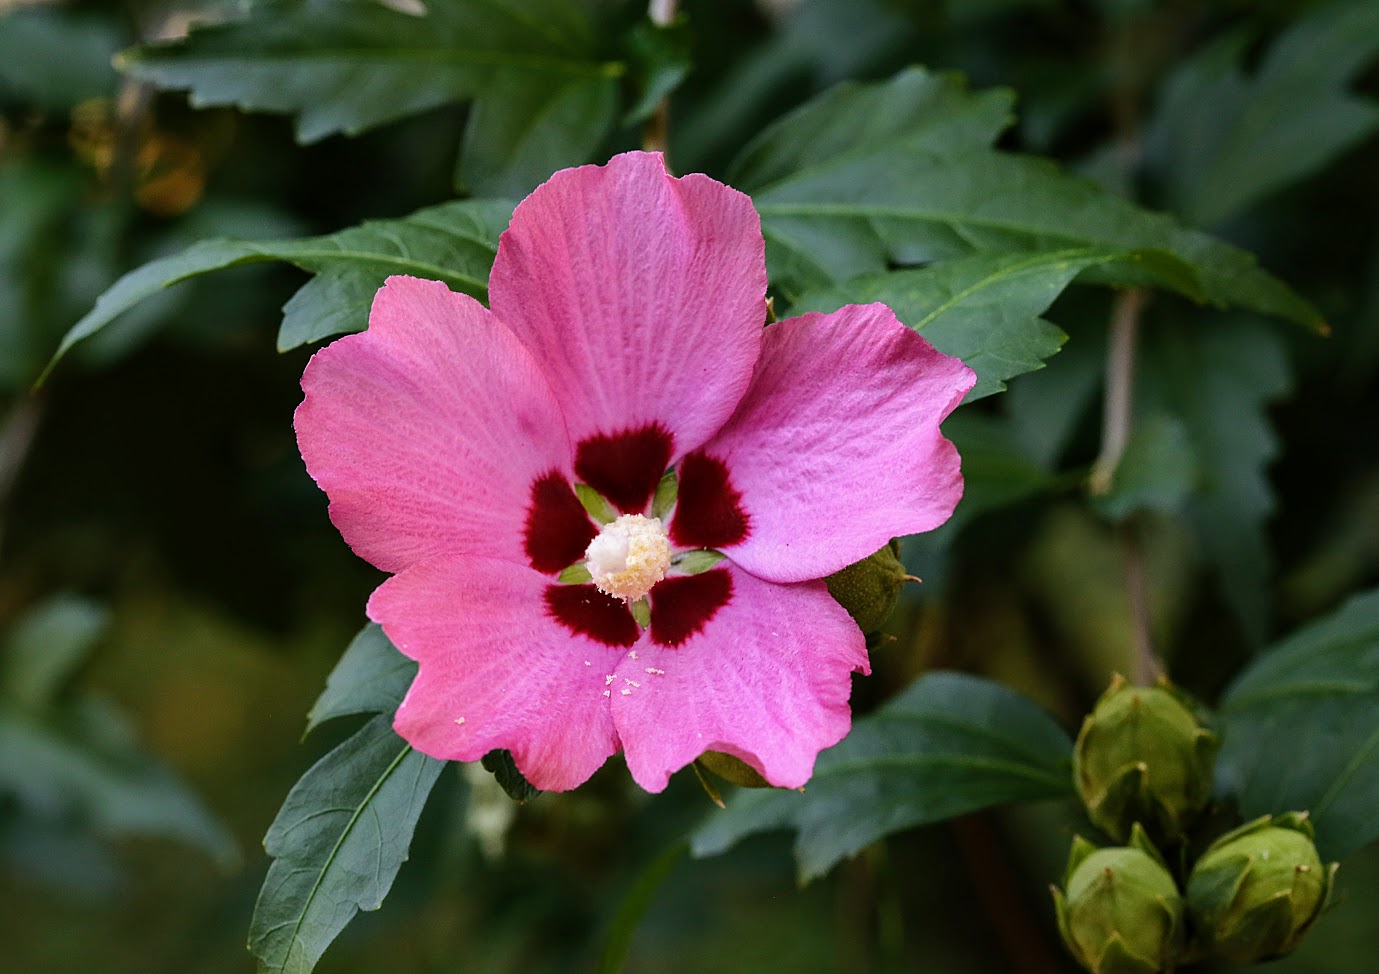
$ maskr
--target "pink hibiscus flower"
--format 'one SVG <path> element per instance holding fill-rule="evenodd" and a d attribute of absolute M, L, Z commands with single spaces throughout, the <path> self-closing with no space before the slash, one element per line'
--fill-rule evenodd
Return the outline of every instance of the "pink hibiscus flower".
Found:
<path fill-rule="evenodd" d="M 398 733 L 426 755 L 469 762 L 504 747 L 531 783 L 546 791 L 575 788 L 620 749 L 637 784 L 653 793 L 706 749 L 732 753 L 777 786 L 798 787 L 810 777 L 817 754 L 848 733 L 850 673 L 869 671 L 863 636 L 821 580 L 900 535 L 930 530 L 948 519 L 962 492 L 959 457 L 938 426 L 976 381 L 970 368 L 936 351 L 880 304 L 807 314 L 764 327 L 766 273 L 760 221 L 748 197 L 703 175 L 670 177 L 659 154 L 636 152 L 556 174 L 518 206 L 499 246 L 490 281 L 491 309 L 436 282 L 395 276 L 377 293 L 366 332 L 340 339 L 312 357 L 294 423 L 307 469 L 329 496 L 331 518 L 355 552 L 392 576 L 373 593 L 366 611 L 420 669 L 394 720 Z M 587 515 L 573 485 L 607 501 L 601 522 Z"/>

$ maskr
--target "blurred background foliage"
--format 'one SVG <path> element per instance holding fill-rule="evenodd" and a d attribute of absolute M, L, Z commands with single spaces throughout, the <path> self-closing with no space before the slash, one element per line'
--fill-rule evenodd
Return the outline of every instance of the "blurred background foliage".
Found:
<path fill-rule="evenodd" d="M 1092 504 L 1082 486 L 1099 449 L 1103 361 L 1113 292 L 1074 287 L 1046 315 L 1072 337 L 1046 367 L 953 418 L 970 490 L 952 525 L 906 545 L 907 564 L 927 581 L 910 589 L 854 698 L 861 715 L 937 666 L 987 675 L 1026 692 L 1071 730 L 1114 670 L 1129 668 L 1135 635 L 1122 558 L 1127 531 L 1142 548 L 1153 638 L 1179 682 L 1210 701 L 1255 650 L 1379 580 L 1379 386 L 1379 33 L 1374 4 L 1299 0 L 685 0 L 686 24 L 669 39 L 638 32 L 638 3 L 587 3 L 594 29 L 561 35 L 559 2 L 531 6 L 537 28 L 504 44 L 561 44 L 596 64 L 631 64 L 625 76 L 593 74 L 560 90 L 501 78 L 474 98 L 473 78 L 400 79 L 357 118 L 321 102 L 296 117 L 235 110 L 227 101 L 292 112 L 273 92 L 192 98 L 150 86 L 187 87 L 178 58 L 132 55 L 113 68 L 116 52 L 266 7 L 248 2 L 5 2 L 0 4 L 0 912 L 6 970 L 41 972 L 226 972 L 252 969 L 242 943 L 266 862 L 259 841 L 294 779 L 349 731 L 332 725 L 299 744 L 306 714 L 381 577 L 341 544 L 297 455 L 290 421 L 308 348 L 275 354 L 280 308 L 303 280 L 291 267 L 241 266 L 155 295 L 76 350 L 38 393 L 28 391 L 63 334 L 123 271 L 211 236 L 257 239 L 325 233 L 474 193 L 518 197 L 552 169 L 640 144 L 641 102 L 683 79 L 670 104 L 671 164 L 719 176 L 764 125 L 840 80 L 882 80 L 911 64 L 964 72 L 973 89 L 1014 88 L 1018 121 L 1000 147 L 1046 155 L 1120 193 L 1240 244 L 1323 310 L 1331 335 L 1155 294 L 1145 313 L 1137 426 L 1116 491 Z M 486 775 L 446 769 L 385 908 L 358 918 L 320 964 L 320 971 L 590 971 L 622 901 L 648 868 L 669 869 L 634 936 L 628 970 L 1066 972 L 1046 893 L 1078 821 L 1065 804 L 1036 804 L 894 835 L 799 889 L 788 835 L 759 835 L 712 859 L 661 858 L 714 809 L 690 775 L 656 798 L 637 793 L 615 761 L 582 790 L 512 806 Z M 1345 863 L 1339 904 L 1279 972 L 1370 971 L 1379 952 L 1379 856 L 1373 848 Z M 502 119 L 556 96 L 581 122 L 525 143 Z M 281 46 L 333 13 L 330 2 L 282 4 Z"/>

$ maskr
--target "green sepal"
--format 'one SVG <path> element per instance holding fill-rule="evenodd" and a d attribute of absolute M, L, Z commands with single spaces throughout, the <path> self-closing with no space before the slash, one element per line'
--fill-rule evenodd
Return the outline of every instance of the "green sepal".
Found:
<path fill-rule="evenodd" d="M 697 760 L 702 767 L 732 784 L 746 788 L 769 788 L 774 787 L 762 777 L 760 773 L 740 759 L 730 754 L 714 751 L 705 751 Z"/>
<path fill-rule="evenodd" d="M 573 488 L 582 506 L 592 519 L 601 525 L 605 525 L 614 521 L 618 516 L 616 512 L 604 497 L 592 487 L 581 483 L 576 483 Z"/>
<path fill-rule="evenodd" d="M 644 597 L 630 603 L 628 607 L 634 619 L 639 627 L 646 629 L 650 624 L 650 607 L 648 599 Z"/>
<path fill-rule="evenodd" d="M 1075 835 L 1071 846 L 1067 863 L 1065 868 L 1063 881 L 1066 884 L 1073 873 L 1087 857 L 1098 850 L 1098 846 L 1079 835 Z"/>
<path fill-rule="evenodd" d="M 696 778 L 710 800 L 721 809 L 726 809 L 726 805 L 717 786 L 713 782 L 700 760 L 695 760 L 692 765 Z"/>
<path fill-rule="evenodd" d="M 1089 969 L 1094 974 L 1172 974 L 1175 965 L 1171 962 L 1161 967 L 1159 962 L 1135 953 L 1119 935 L 1112 935 L 1108 940 L 1102 952 Z"/>
<path fill-rule="evenodd" d="M 592 582 L 592 576 L 585 562 L 578 562 L 564 569 L 558 577 L 558 581 L 565 584 L 586 584 Z"/>
<path fill-rule="evenodd" d="M 674 506 L 678 497 L 678 480 L 673 470 L 663 475 L 656 488 L 652 503 L 652 516 L 658 518 L 664 518 Z"/>
<path fill-rule="evenodd" d="M 685 574 L 693 575 L 704 572 L 720 563 L 725 557 L 722 553 L 709 549 L 696 549 L 677 556 L 672 560 L 672 566 Z"/>
<path fill-rule="evenodd" d="M 1138 821 L 1132 824 L 1129 845 L 1147 854 L 1166 870 L 1170 869 L 1169 865 L 1157 846 L 1152 842 L 1144 828 Z"/>
<path fill-rule="evenodd" d="M 481 760 L 482 767 L 494 775 L 495 780 L 509 797 L 520 804 L 526 802 L 540 794 L 540 790 L 528 782 L 518 769 L 510 752 L 504 749 L 496 749 L 484 755 Z"/>

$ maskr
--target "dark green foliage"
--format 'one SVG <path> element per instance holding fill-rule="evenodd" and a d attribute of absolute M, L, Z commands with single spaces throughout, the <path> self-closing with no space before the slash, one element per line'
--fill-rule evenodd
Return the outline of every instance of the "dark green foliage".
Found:
<path fill-rule="evenodd" d="M 392 713 L 401 702 L 416 673 L 416 663 L 399 653 L 377 624 L 370 623 L 363 628 L 350 644 L 327 680 L 326 686 L 308 714 L 307 732 L 335 717 L 359 714 Z"/>
<path fill-rule="evenodd" d="M 484 298 L 498 236 L 511 214 L 510 203 L 462 201 L 431 207 L 400 220 L 371 222 L 322 237 L 274 241 L 207 240 L 126 274 L 101 296 L 94 308 L 66 334 L 54 357 L 54 362 L 76 344 L 99 331 L 124 312 L 167 287 L 205 273 L 250 263 L 282 260 L 317 274 L 286 304 L 278 342 L 281 350 L 365 327 L 373 294 L 391 274 L 407 274 L 445 281 L 453 289 Z"/>
<path fill-rule="evenodd" d="M 711 815 L 693 835 L 692 850 L 699 856 L 718 854 L 752 833 L 782 828 L 797 830 L 795 849 L 802 880 L 817 878 L 839 861 L 874 841 L 899 830 L 946 819 L 1007 802 L 1059 797 L 1071 794 L 1070 740 L 1051 718 L 1017 694 L 989 681 L 953 672 L 926 675 L 877 712 L 856 722 L 845 741 L 820 755 L 814 775 L 803 794 L 778 789 L 740 792 L 729 800 L 727 811 Z"/>
<path fill-rule="evenodd" d="M 1246 816 L 1308 811 L 1323 859 L 1342 858 L 1379 837 L 1379 724 L 1379 592 L 1357 596 L 1341 610 L 1302 629 L 1270 649 L 1240 675 L 1222 698 L 1220 716 L 1223 747 L 1218 761 L 1217 790 L 1235 799 Z"/>
<path fill-rule="evenodd" d="M 473 102 L 457 179 L 469 192 L 491 195 L 521 195 L 555 169 L 584 162 L 595 152 L 617 116 L 618 79 L 625 66 L 599 59 L 596 27 L 580 5 L 559 0 L 454 0 L 426 5 L 423 14 L 401 12 L 369 0 L 323 4 L 282 1 L 254 4 L 244 19 L 195 31 L 186 40 L 137 48 L 120 58 L 123 70 L 165 88 L 187 89 L 195 106 L 234 105 L 246 110 L 290 113 L 297 117 L 297 137 L 306 144 L 336 133 L 352 134 L 457 100 Z"/>
<path fill-rule="evenodd" d="M 357 911 L 378 909 L 391 886 L 401 864 L 406 860 L 415 824 L 444 764 L 415 751 L 392 732 L 390 715 L 380 715 L 314 765 L 291 791 L 264 839 L 265 850 L 274 858 L 256 905 L 249 935 L 249 948 L 258 959 L 260 972 L 306 974 Z"/>

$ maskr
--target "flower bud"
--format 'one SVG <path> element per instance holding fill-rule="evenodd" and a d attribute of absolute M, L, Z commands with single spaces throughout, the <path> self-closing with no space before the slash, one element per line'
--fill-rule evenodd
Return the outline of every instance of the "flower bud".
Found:
<path fill-rule="evenodd" d="M 1074 752 L 1074 781 L 1091 820 L 1118 841 L 1125 841 L 1134 822 L 1139 822 L 1160 841 L 1176 841 L 1206 805 L 1211 791 L 1217 738 L 1199 725 L 1190 709 L 1166 680 L 1153 687 L 1134 687 L 1117 675 L 1082 725 Z"/>
<path fill-rule="evenodd" d="M 877 552 L 827 577 L 826 581 L 829 592 L 836 601 L 845 608 L 864 633 L 869 634 L 881 628 L 893 611 L 904 583 L 909 577 L 899 559 L 899 542 L 894 539 Z"/>
<path fill-rule="evenodd" d="M 1203 947 L 1218 955 L 1242 964 L 1270 960 L 1291 952 L 1327 903 L 1337 865 L 1323 866 L 1313 840 L 1313 830 L 1304 812 L 1275 817 L 1265 816 L 1223 836 L 1210 846 L 1194 866 L 1187 884 L 1187 903 Z"/>
<path fill-rule="evenodd" d="M 1053 888 L 1058 924 L 1064 942 L 1080 965 L 1093 974 L 1156 974 L 1173 971 L 1183 941 L 1182 900 L 1171 874 L 1141 828 L 1135 827 L 1129 847 L 1098 849 L 1079 837 L 1075 839 L 1064 882 L 1066 892 Z"/>

